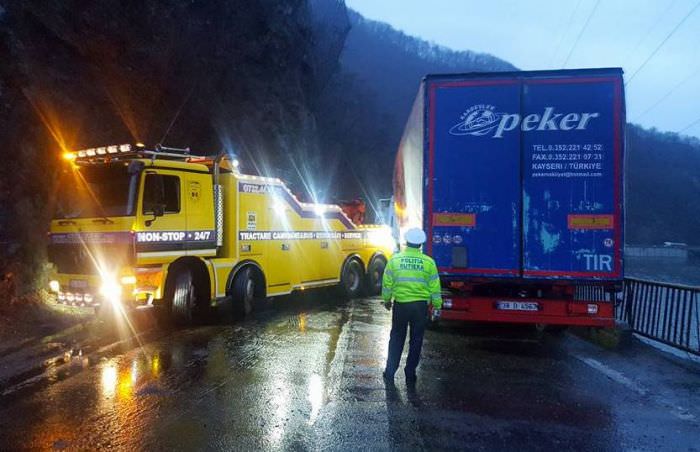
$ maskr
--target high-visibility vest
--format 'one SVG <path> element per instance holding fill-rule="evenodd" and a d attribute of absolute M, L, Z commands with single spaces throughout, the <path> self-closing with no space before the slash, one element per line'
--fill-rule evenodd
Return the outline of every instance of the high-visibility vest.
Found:
<path fill-rule="evenodd" d="M 424 254 L 417 248 L 407 247 L 404 251 L 394 254 L 385 268 L 382 284 L 382 298 L 386 301 L 394 300 L 395 302 L 402 303 L 417 301 L 430 301 L 437 310 L 442 307 L 441 286 L 436 264 L 432 258 Z"/>

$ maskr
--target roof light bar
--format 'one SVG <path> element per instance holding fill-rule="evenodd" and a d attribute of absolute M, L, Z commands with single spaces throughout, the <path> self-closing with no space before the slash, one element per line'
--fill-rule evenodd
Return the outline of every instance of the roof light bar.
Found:
<path fill-rule="evenodd" d="M 94 163 L 100 163 L 108 161 L 111 158 L 128 158 L 133 156 L 131 155 L 126 156 L 122 154 L 135 154 L 136 157 L 145 158 L 148 156 L 152 158 L 181 159 L 196 161 L 206 161 L 208 157 L 196 156 L 191 155 L 189 147 L 183 149 L 158 146 L 153 150 L 146 149 L 144 144 L 139 142 L 134 145 L 130 144 L 111 145 L 85 149 L 72 152 L 64 152 L 62 156 L 65 160 L 85 159 L 89 162 Z M 259 177 L 260 180 L 268 180 L 267 178 Z"/>
<path fill-rule="evenodd" d="M 85 149 L 74 152 L 68 152 L 64 153 L 64 158 L 68 159 L 70 158 L 66 157 L 69 153 L 72 157 L 70 159 L 92 157 L 109 155 L 121 153 L 127 153 L 132 152 L 133 149 L 131 144 L 124 144 L 120 145 L 112 145 Z"/>

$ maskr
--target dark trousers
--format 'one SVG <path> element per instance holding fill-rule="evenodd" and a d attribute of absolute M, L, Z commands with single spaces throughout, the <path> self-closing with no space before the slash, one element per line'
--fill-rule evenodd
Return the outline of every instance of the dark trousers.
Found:
<path fill-rule="evenodd" d="M 427 324 L 428 306 L 426 301 L 418 301 L 407 303 L 394 303 L 392 314 L 392 325 L 389 344 L 388 355 L 385 371 L 388 377 L 392 377 L 398 369 L 407 333 L 407 329 L 410 325 L 409 351 L 404 370 L 407 376 L 414 376 L 419 362 L 425 329 Z"/>

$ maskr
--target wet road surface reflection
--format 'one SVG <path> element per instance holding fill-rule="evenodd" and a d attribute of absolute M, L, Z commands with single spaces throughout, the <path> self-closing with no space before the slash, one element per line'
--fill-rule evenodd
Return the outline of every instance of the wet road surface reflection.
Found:
<path fill-rule="evenodd" d="M 358 300 L 338 304 L 318 297 L 284 300 L 242 322 L 166 332 L 127 351 L 110 354 L 67 377 L 0 402 L 0 449 L 63 449 L 190 450 L 351 449 L 593 449 L 597 450 L 652 449 L 666 445 L 671 435 L 677 445 L 693 447 L 691 438 L 699 431 L 696 418 L 679 419 L 649 398 L 624 388 L 584 363 L 577 354 L 596 357 L 597 348 L 570 336 L 563 339 L 541 337 L 528 328 L 451 325 L 427 333 L 417 385 L 407 387 L 399 371 L 395 385 L 386 386 L 380 377 L 387 351 L 390 317 L 377 300 Z M 699 387 L 692 379 L 688 392 Z"/>

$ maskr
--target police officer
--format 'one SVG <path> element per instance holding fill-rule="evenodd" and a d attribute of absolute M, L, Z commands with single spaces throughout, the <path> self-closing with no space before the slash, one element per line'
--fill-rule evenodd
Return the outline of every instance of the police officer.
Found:
<path fill-rule="evenodd" d="M 414 383 L 416 379 L 416 369 L 419 362 L 424 333 L 428 318 L 428 302 L 432 303 L 434 309 L 438 311 L 442 307 L 441 287 L 436 265 L 433 259 L 421 252 L 420 247 L 426 240 L 426 234 L 420 229 L 414 228 L 405 232 L 406 246 L 405 251 L 394 254 L 385 268 L 383 278 L 382 297 L 386 308 L 391 309 L 393 300 L 392 324 L 387 361 L 383 376 L 386 382 L 393 382 L 394 375 L 398 368 L 405 341 L 408 326 L 410 325 L 409 351 L 404 370 L 407 383 Z"/>

